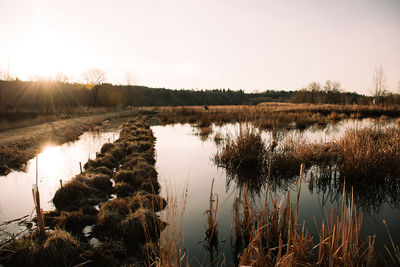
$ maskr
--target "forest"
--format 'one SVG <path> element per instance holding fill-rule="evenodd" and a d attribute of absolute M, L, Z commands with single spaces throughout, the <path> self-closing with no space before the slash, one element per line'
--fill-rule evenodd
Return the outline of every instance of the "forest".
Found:
<path fill-rule="evenodd" d="M 97 85 L 92 85 L 77 83 L 68 83 L 48 81 L 22 81 L 18 80 L 8 81 L 0 80 L 0 118 L 11 118 L 10 114 L 20 117 L 48 114 L 68 113 L 79 107 L 104 107 L 117 108 L 151 106 L 232 105 L 255 105 L 265 102 L 308 103 L 317 104 L 370 104 L 391 105 L 400 103 L 400 95 L 387 94 L 378 98 L 344 91 L 337 87 L 334 82 L 327 81 L 323 86 L 317 83 L 311 83 L 306 88 L 295 91 L 282 91 L 268 90 L 256 93 L 247 93 L 243 90 L 218 89 L 206 90 L 177 90 L 162 88 L 153 88 L 142 86 L 113 85 L 108 83 L 104 83 Z"/>

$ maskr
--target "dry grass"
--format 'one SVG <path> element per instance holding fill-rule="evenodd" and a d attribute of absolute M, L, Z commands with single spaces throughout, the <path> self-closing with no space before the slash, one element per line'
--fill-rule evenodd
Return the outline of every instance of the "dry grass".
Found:
<path fill-rule="evenodd" d="M 215 160 L 217 164 L 228 169 L 241 169 L 245 170 L 253 168 L 261 168 L 264 161 L 264 154 L 266 150 L 266 146 L 262 138 L 260 130 L 248 123 L 243 124 L 239 124 L 239 131 L 236 136 L 228 135 L 226 136 L 226 140 L 215 156 Z"/>
<path fill-rule="evenodd" d="M 159 255 L 153 255 L 153 261 L 154 266 L 189 266 L 189 257 L 185 254 L 181 248 L 182 247 L 183 239 L 181 231 L 185 210 L 187 205 L 188 189 L 188 184 L 186 183 L 180 195 L 172 191 L 172 185 L 166 186 L 166 198 L 168 205 L 162 216 L 168 225 L 165 230 L 161 233 L 161 237 L 159 241 L 159 247 L 160 251 Z"/>
<path fill-rule="evenodd" d="M 268 191 L 263 209 L 257 211 L 251 205 L 245 190 L 243 199 L 237 199 L 234 206 L 235 210 L 234 222 L 235 222 L 236 239 L 245 238 L 245 247 L 240 253 L 239 264 L 253 266 L 373 266 L 375 262 L 374 247 L 374 237 L 370 237 L 365 240 L 361 240 L 362 215 L 357 215 L 356 209 L 352 199 L 346 199 L 344 193 L 341 208 L 335 213 L 332 208 L 326 222 L 321 223 L 319 234 L 320 238 L 319 243 L 313 246 L 312 240 L 304 224 L 298 224 L 298 208 L 299 192 L 296 202 L 292 205 L 289 192 L 285 201 L 281 200 L 278 205 L 277 198 L 270 194 L 271 203 L 267 204 Z M 242 209 L 240 213 L 240 205 L 242 205 Z"/>
<path fill-rule="evenodd" d="M 383 223 L 385 226 L 385 227 L 390 239 L 393 251 L 391 252 L 387 246 L 386 245 L 384 246 L 389 256 L 391 261 L 388 261 L 392 264 L 395 264 L 396 266 L 400 266 L 400 249 L 399 245 L 394 242 L 390 233 L 385 219 L 384 218 Z"/>
<path fill-rule="evenodd" d="M 76 239 L 72 237 L 69 233 L 58 229 L 49 234 L 44 238 L 40 237 L 36 231 L 29 236 L 25 236 L 10 243 L 5 247 L 1 248 L 0 253 L 1 255 L 0 262 L 6 266 L 70 266 L 78 262 L 81 249 Z"/>
<path fill-rule="evenodd" d="M 400 172 L 400 131 L 395 128 L 382 128 L 376 127 L 374 128 L 358 128 L 348 129 L 341 139 L 325 144 L 310 144 L 298 142 L 292 145 L 292 149 L 293 153 L 297 159 L 310 165 L 315 164 L 321 166 L 334 166 L 337 170 L 342 178 L 348 181 L 364 181 L 362 180 L 376 181 L 386 179 L 397 179 Z"/>
<path fill-rule="evenodd" d="M 317 266 L 374 266 L 375 260 L 374 249 L 375 237 L 373 236 L 368 237 L 365 241 L 361 240 L 362 214 L 357 215 L 357 211 L 352 198 L 350 199 L 346 199 L 344 191 L 343 194 L 341 208 L 336 210 L 336 213 L 332 208 L 327 218 L 327 222 L 322 221 L 319 233 L 320 238 L 319 243 L 313 248 L 317 250 Z"/>
<path fill-rule="evenodd" d="M 215 179 L 213 179 L 212 182 L 210 191 L 209 204 L 209 209 L 206 210 L 204 214 L 208 215 L 207 216 L 206 234 L 207 248 L 210 250 L 214 249 L 213 248 L 218 246 L 218 224 L 217 220 L 218 206 L 219 202 L 218 201 L 218 196 L 217 194 L 213 194 L 213 188 Z"/>
<path fill-rule="evenodd" d="M 207 126 L 213 123 L 220 125 L 227 123 L 232 123 L 249 120 L 259 125 L 264 128 L 298 128 L 303 129 L 315 124 L 325 125 L 330 122 L 334 123 L 340 120 L 348 118 L 378 118 L 383 115 L 389 118 L 395 118 L 400 116 L 400 109 L 396 106 L 386 107 L 354 105 L 306 104 L 274 103 L 267 103 L 254 106 L 210 106 L 208 110 L 204 110 L 203 106 L 164 107 L 148 107 L 144 109 L 159 112 L 161 123 L 189 123 Z"/>

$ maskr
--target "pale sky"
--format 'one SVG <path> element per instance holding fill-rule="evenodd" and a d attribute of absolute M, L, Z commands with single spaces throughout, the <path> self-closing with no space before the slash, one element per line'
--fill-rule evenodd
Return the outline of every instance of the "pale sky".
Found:
<path fill-rule="evenodd" d="M 312 81 L 323 82 L 328 79 L 340 81 L 345 90 L 368 94 L 372 81 L 372 75 L 376 66 L 382 66 L 387 77 L 388 89 L 396 92 L 400 77 L 400 0 L 196 0 L 142 0 L 0 0 L 0 71 L 7 71 L 26 81 L 36 76 L 49 77 L 62 72 L 76 81 L 80 80 L 82 71 L 92 67 L 105 69 L 108 82 L 126 84 L 128 71 L 133 76 L 136 84 L 177 89 L 208 89 L 219 88 L 242 89 L 247 91 L 272 89 L 281 90 L 295 90 L 304 87 Z"/>

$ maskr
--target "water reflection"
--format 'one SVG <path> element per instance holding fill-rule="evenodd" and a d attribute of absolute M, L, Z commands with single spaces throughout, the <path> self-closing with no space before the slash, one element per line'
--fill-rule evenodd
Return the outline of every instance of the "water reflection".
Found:
<path fill-rule="evenodd" d="M 109 132 L 91 133 L 84 133 L 77 141 L 57 146 L 47 145 L 38 156 L 38 165 L 39 183 L 38 185 L 40 193 L 41 205 L 44 211 L 53 209 L 52 199 L 55 192 L 60 186 L 60 180 L 67 181 L 80 172 L 79 161 L 82 165 L 90 158 L 94 158 L 96 152 L 100 151 L 102 145 L 106 142 L 111 141 L 119 136 L 119 130 Z M 1 225 L 1 223 L 25 216 L 32 216 L 34 208 L 32 197 L 32 186 L 35 182 L 36 172 L 36 159 L 31 159 L 27 165 L 26 172 L 20 172 L 14 171 L 5 176 L 0 178 L 0 240 L 7 237 L 7 232 L 14 233 L 21 231 L 24 227 L 18 225 L 18 221 L 13 224 Z"/>
<path fill-rule="evenodd" d="M 392 208 L 400 208 L 400 184 L 397 178 L 387 177 L 384 179 L 380 179 L 346 180 L 342 178 L 334 166 L 324 167 L 313 166 L 308 173 L 309 187 L 310 193 L 315 193 L 321 196 L 321 205 L 323 206 L 329 203 L 333 203 L 341 199 L 341 195 L 344 191 L 348 196 L 352 196 L 357 207 L 359 209 L 364 213 L 369 215 L 381 212 L 385 203 Z"/>
<path fill-rule="evenodd" d="M 170 182 L 179 186 L 186 183 L 187 179 L 189 184 L 188 203 L 181 232 L 185 238 L 183 248 L 187 248 L 190 257 L 194 257 L 193 265 L 208 265 L 214 260 L 220 260 L 225 257 L 227 265 L 233 265 L 238 260 L 235 256 L 243 245 L 239 244 L 235 245 L 235 237 L 231 235 L 233 215 L 232 207 L 236 196 L 240 194 L 245 183 L 253 193 L 249 196 L 262 208 L 267 184 L 272 191 L 277 193 L 278 200 L 290 191 L 292 195 L 296 194 L 296 182 L 299 178 L 300 168 L 300 163 L 293 160 L 284 148 L 278 146 L 270 158 L 268 157 L 265 166 L 272 168 L 254 169 L 247 171 L 229 170 L 217 167 L 212 160 L 220 144 L 225 143 L 223 138 L 228 133 L 234 133 L 238 128 L 237 124 L 230 124 L 222 126 L 213 126 L 213 133 L 206 140 L 201 140 L 199 135 L 193 134 L 198 131 L 188 124 L 184 125 L 157 126 L 152 127 L 154 134 L 157 139 L 156 144 L 157 159 L 156 165 L 161 185 Z M 400 223 L 400 212 L 399 208 L 400 196 L 400 185 L 388 180 L 384 182 L 369 182 L 365 181 L 352 184 L 341 177 L 335 166 L 329 165 L 309 166 L 302 184 L 299 205 L 299 219 L 306 222 L 306 228 L 310 230 L 310 234 L 317 238 L 318 234 L 315 223 L 319 224 L 325 217 L 326 211 L 340 203 L 344 188 L 346 193 L 349 197 L 353 190 L 353 202 L 365 213 L 363 230 L 365 235 L 377 234 L 377 245 L 381 241 L 380 248 L 387 242 L 387 234 L 382 224 L 382 218 L 386 218 L 390 227 L 394 227 Z M 218 194 L 220 201 L 218 220 L 219 229 L 218 234 L 219 241 L 226 239 L 228 242 L 219 242 L 218 249 L 209 250 L 210 247 L 204 247 L 204 225 L 205 217 L 204 212 L 209 206 L 209 198 L 210 188 L 213 178 L 215 178 L 214 192 Z M 281 135 L 283 141 L 291 135 L 303 136 L 304 140 L 314 143 L 331 141 L 342 136 L 348 128 L 357 124 L 366 127 L 372 125 L 370 120 L 356 122 L 352 121 L 340 122 L 335 125 L 328 125 L 326 129 L 310 128 L 302 132 L 295 131 Z M 271 132 L 263 132 L 263 137 L 269 145 L 273 136 Z M 400 231 L 391 230 L 394 240 L 400 240 Z M 218 139 L 218 144 L 214 140 Z"/>

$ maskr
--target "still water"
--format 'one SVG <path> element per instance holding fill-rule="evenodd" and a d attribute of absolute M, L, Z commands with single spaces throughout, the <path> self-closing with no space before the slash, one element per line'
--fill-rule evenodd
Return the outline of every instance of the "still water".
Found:
<path fill-rule="evenodd" d="M 161 194 L 165 196 L 167 186 L 172 186 L 172 190 L 177 193 L 182 191 L 188 183 L 188 193 L 187 206 L 181 231 L 184 239 L 182 247 L 189 256 L 192 266 L 209 264 L 211 255 L 206 249 L 205 237 L 206 217 L 204 213 L 209 207 L 209 197 L 212 180 L 215 179 L 213 192 L 218 194 L 219 201 L 217 218 L 219 227 L 218 232 L 219 248 L 213 254 L 214 260 L 218 255 L 220 262 L 224 259 L 228 266 L 234 262 L 231 234 L 231 228 L 233 216 L 233 202 L 239 191 L 239 187 L 234 180 L 230 181 L 224 169 L 216 167 L 212 159 L 219 147 L 213 138 L 217 132 L 222 136 L 229 134 L 235 135 L 238 131 L 238 124 L 231 124 L 220 126 L 213 126 L 213 132 L 208 136 L 200 136 L 197 129 L 187 124 L 183 125 L 176 124 L 165 126 L 153 126 L 152 130 L 156 138 L 156 168 L 159 174 L 159 181 L 162 186 Z M 118 139 L 119 130 L 107 132 L 83 134 L 78 141 L 57 146 L 47 145 L 38 156 L 39 187 L 42 207 L 44 211 L 53 209 L 52 199 L 60 184 L 60 180 L 67 181 L 80 172 L 79 161 L 83 166 L 88 159 L 94 157 L 104 143 Z M 398 226 L 400 222 L 400 188 L 382 185 L 373 186 L 361 185 L 369 189 L 355 188 L 355 202 L 364 214 L 363 235 L 377 234 L 377 249 L 390 242 L 381 219 L 386 219 L 394 241 L 398 244 L 400 240 L 400 232 Z M 27 227 L 21 221 L 29 221 L 34 214 L 34 205 L 32 199 L 32 185 L 35 181 L 36 162 L 33 158 L 27 165 L 26 172 L 13 172 L 4 177 L 0 177 L 0 240 L 7 238 L 13 233 L 17 233 Z M 329 184 L 309 186 L 312 170 L 308 170 L 301 188 L 299 209 L 300 219 L 306 223 L 306 227 L 314 237 L 317 233 L 314 220 L 319 224 L 331 207 L 336 207 L 337 200 L 341 195 L 341 189 Z M 290 131 L 282 135 L 282 140 L 290 136 L 298 137 L 309 142 L 328 142 L 341 137 L 347 128 L 360 127 L 377 127 L 373 120 L 356 121 L 349 120 L 324 127 L 315 126 L 303 131 Z M 299 177 L 294 177 L 274 187 L 279 198 L 285 198 L 287 191 L 291 192 L 292 200 L 296 195 L 295 181 Z M 263 203 L 265 191 L 261 191 L 259 195 L 254 196 L 253 201 L 255 205 Z M 268 143 L 271 137 L 271 133 L 264 131 L 263 136 Z M 20 217 L 24 218 L 10 224 L 3 223 Z M 377 126 L 380 127 L 392 127 L 391 123 Z"/>
<path fill-rule="evenodd" d="M 213 132 L 207 137 L 198 136 L 196 128 L 187 124 L 183 125 L 178 124 L 166 126 L 153 126 L 152 130 L 156 138 L 156 167 L 163 190 L 160 194 L 166 194 L 165 188 L 172 185 L 172 190 L 177 193 L 181 192 L 188 183 L 188 193 L 187 206 L 181 231 L 184 239 L 182 247 L 189 256 L 191 265 L 209 265 L 211 257 L 216 258 L 218 253 L 219 262 L 225 260 L 228 266 L 234 263 L 234 256 L 232 244 L 231 231 L 233 220 L 233 202 L 240 189 L 235 182 L 229 180 L 224 169 L 217 168 L 212 159 L 219 147 L 214 141 L 215 133 L 220 132 L 224 137 L 227 132 L 234 135 L 238 130 L 238 125 L 213 126 Z M 363 237 L 377 233 L 376 248 L 383 248 L 383 244 L 389 245 L 389 240 L 382 221 L 385 217 L 393 238 L 397 244 L 400 240 L 400 232 L 398 226 L 400 222 L 400 190 L 394 191 L 390 188 L 380 187 L 367 191 L 355 190 L 355 201 L 363 213 Z M 337 199 L 341 199 L 342 190 L 329 185 L 309 187 L 312 170 L 308 170 L 301 188 L 299 206 L 300 221 L 305 221 L 306 227 L 314 237 L 314 241 L 318 241 L 317 230 L 314 220 L 319 224 L 325 217 L 328 211 L 337 205 Z M 309 142 L 328 142 L 341 137 L 347 129 L 354 127 L 377 127 L 375 123 L 371 120 L 355 121 L 348 120 L 322 128 L 314 127 L 302 132 L 298 131 L 292 131 L 284 136 L 293 135 L 303 138 Z M 218 236 L 219 244 L 218 251 L 213 250 L 213 256 L 206 250 L 205 233 L 207 218 L 204 213 L 209 207 L 209 197 L 212 179 L 215 179 L 213 192 L 219 195 L 219 207 L 217 216 L 218 222 Z M 298 176 L 275 188 L 278 198 L 286 197 L 287 190 L 291 192 L 291 199 L 295 199 L 296 193 L 295 182 Z M 260 205 L 264 201 L 265 191 L 261 191 L 259 195 L 254 196 L 253 201 L 255 205 Z M 272 135 L 266 131 L 263 135 L 267 141 Z M 386 124 L 378 127 L 391 127 L 394 125 Z"/>
<path fill-rule="evenodd" d="M 100 151 L 102 145 L 107 142 L 111 142 L 119 137 L 119 130 L 105 132 L 86 132 L 77 141 L 56 146 L 49 144 L 43 148 L 41 153 L 38 156 L 38 184 L 40 195 L 41 207 L 45 211 L 54 209 L 52 199 L 56 191 L 60 186 L 60 180 L 66 182 L 76 175 L 80 173 L 79 161 L 82 166 L 87 162 L 89 158 L 95 158 L 95 154 Z M 35 182 L 36 178 L 36 159 L 32 159 L 27 163 L 26 172 L 12 172 L 5 176 L 0 178 L 0 240 L 7 238 L 12 234 L 26 229 L 26 225 L 20 222 L 26 220 L 28 221 L 35 216 L 33 199 L 32 194 L 32 186 Z M 23 217 L 23 220 L 8 224 L 3 223 Z"/>

